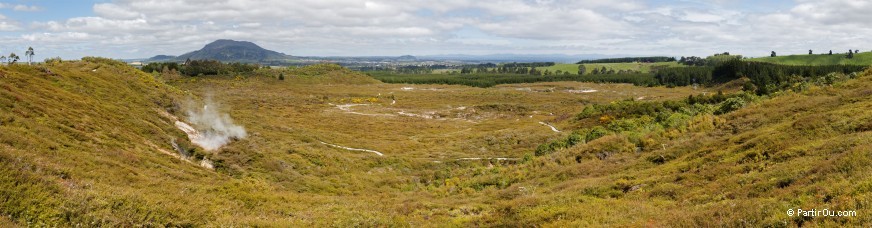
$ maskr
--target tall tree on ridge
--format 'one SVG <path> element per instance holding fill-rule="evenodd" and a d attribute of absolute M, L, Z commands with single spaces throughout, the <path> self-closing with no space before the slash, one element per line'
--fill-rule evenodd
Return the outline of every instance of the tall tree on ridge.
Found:
<path fill-rule="evenodd" d="M 28 48 L 25 54 L 28 58 L 28 65 L 31 65 L 33 56 L 35 55 L 34 50 L 32 47 L 28 47 Z"/>

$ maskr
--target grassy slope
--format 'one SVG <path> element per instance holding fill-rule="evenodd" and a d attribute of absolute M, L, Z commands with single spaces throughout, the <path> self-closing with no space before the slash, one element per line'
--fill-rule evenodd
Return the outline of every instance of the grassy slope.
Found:
<path fill-rule="evenodd" d="M 175 110 L 181 118 L 176 102 L 191 95 L 167 85 L 153 76 L 122 64 L 77 61 L 35 66 L 16 65 L 0 68 L 0 196 L 0 216 L 8 216 L 17 224 L 46 225 L 123 226 L 142 225 L 165 226 L 203 225 L 268 224 L 285 226 L 311 224 L 391 224 L 390 215 L 381 207 L 371 207 L 376 203 L 351 193 L 361 188 L 359 181 L 378 182 L 371 178 L 339 178 L 340 169 L 352 167 L 361 171 L 372 163 L 354 160 L 318 143 L 316 148 L 302 148 L 311 159 L 329 161 L 333 168 L 315 171 L 287 169 L 300 166 L 299 159 L 306 160 L 288 148 L 273 151 L 291 158 L 279 160 L 264 159 L 259 141 L 240 140 L 213 153 L 198 151 L 216 162 L 216 170 L 209 170 L 175 158 L 164 153 L 174 153 L 170 143 L 174 138 L 182 147 L 193 148 L 183 133 L 175 128 L 170 120 L 159 115 L 158 109 Z M 377 80 L 330 65 L 321 65 L 316 67 L 284 71 L 288 82 L 307 88 L 313 85 L 372 84 Z M 223 79 L 228 87 L 237 87 L 246 77 L 237 76 Z M 284 170 L 279 173 L 264 172 L 273 168 Z M 176 77 L 195 84 L 197 79 Z M 258 139 L 260 133 L 252 133 L 251 138 Z M 366 192 L 378 192 L 376 185 Z M 273 129 L 264 132 L 282 133 Z M 245 104 L 258 104 L 249 100 Z M 273 78 L 269 83 L 279 82 Z"/>
<path fill-rule="evenodd" d="M 831 55 L 822 55 L 818 54 L 812 55 L 793 55 L 787 56 L 767 57 L 753 58 L 752 61 L 757 61 L 774 63 L 792 65 L 834 65 L 838 64 L 857 65 L 872 65 L 872 52 L 863 52 L 855 54 L 854 58 L 850 59 L 846 58 L 844 53 L 840 53 Z"/>
<path fill-rule="evenodd" d="M 134 221 L 141 223 L 169 219 L 183 223 L 185 218 L 170 216 L 166 208 L 178 207 L 180 196 L 167 194 L 173 188 L 166 188 L 161 192 L 141 192 L 139 188 L 155 185 L 180 186 L 163 180 L 195 179 L 208 173 L 158 152 L 158 148 L 169 150 L 168 137 L 182 137 L 171 124 L 157 115 L 156 109 L 171 106 L 173 92 L 152 77 L 129 67 L 121 67 L 80 61 L 30 67 L 21 65 L 0 67 L 0 148 L 0 182 L 2 194 L 7 197 L 0 205 L 3 214 L 10 215 L 23 224 L 57 223 L 76 224 L 121 224 Z M 133 212 L 149 211 L 152 215 L 140 217 Z M 149 207 L 156 204 L 164 205 L 163 209 Z M 152 195 L 155 200 L 144 199 L 143 195 Z"/>
<path fill-rule="evenodd" d="M 537 176 L 520 186 L 543 186 L 535 193 L 515 195 L 511 201 L 503 203 L 506 212 L 493 216 L 494 223 L 516 225 L 543 222 L 556 226 L 619 225 L 642 226 L 778 226 L 814 223 L 829 226 L 868 226 L 872 221 L 866 214 L 872 207 L 872 181 L 867 177 L 872 170 L 872 75 L 867 71 L 862 78 L 831 87 L 814 87 L 808 91 L 777 96 L 724 116 L 725 122 L 712 130 L 687 132 L 663 145 L 665 149 L 637 154 L 622 154 L 606 160 L 591 159 L 576 163 L 572 157 L 584 151 L 597 151 L 621 140 L 609 137 L 560 151 L 556 155 L 536 160 L 527 172 Z M 786 211 L 790 208 L 844 210 L 856 210 L 859 216 L 834 218 L 789 217 Z M 649 159 L 663 156 L 667 161 L 662 164 L 651 163 Z M 638 186 L 640 190 L 623 192 L 628 186 Z"/>
<path fill-rule="evenodd" d="M 216 77 L 192 80 L 186 78 L 170 83 L 198 95 L 212 94 L 233 108 L 229 115 L 248 129 L 251 137 L 232 143 L 217 153 L 207 154 L 220 166 L 213 172 L 162 154 L 171 138 L 185 137 L 155 110 L 175 107 L 172 102 L 185 94 L 131 68 L 84 62 L 70 62 L 57 65 L 0 67 L 0 196 L 0 214 L 20 224 L 82 224 L 86 226 L 179 225 L 375 226 L 437 224 L 462 226 L 543 224 L 557 226 L 623 225 L 752 226 L 809 223 L 836 225 L 869 225 L 872 221 L 864 214 L 872 201 L 872 183 L 868 178 L 872 137 L 872 76 L 797 94 L 781 95 L 721 117 L 726 121 L 712 129 L 677 133 L 660 151 L 617 154 L 605 160 L 574 158 L 581 151 L 598 151 L 622 139 L 615 135 L 524 162 L 451 162 L 452 158 L 478 156 L 521 157 L 543 140 L 567 134 L 552 132 L 536 121 L 546 121 L 565 129 L 569 115 L 579 112 L 583 104 L 643 96 L 673 99 L 700 92 L 684 88 L 639 88 L 626 85 L 563 83 L 507 85 L 484 89 L 455 86 L 416 86 L 411 92 L 401 88 L 409 85 L 384 85 L 350 72 L 325 71 L 327 79 L 311 75 L 317 68 L 285 71 L 286 82 L 269 77 Z M 441 112 L 450 118 L 469 115 L 478 122 L 375 117 L 345 113 L 329 104 L 352 98 L 371 97 L 383 94 L 377 103 L 353 109 L 363 113 Z M 785 211 L 791 207 L 858 210 L 860 218 L 787 218 Z M 322 146 L 317 139 L 354 147 L 377 149 L 389 153 L 384 158 Z M 570 94 L 562 90 L 592 88 L 600 91 L 589 95 Z M 669 159 L 663 164 L 649 163 L 649 158 L 662 156 Z M 391 106 L 386 94 L 396 95 L 398 103 Z M 627 186 L 642 186 L 638 191 L 622 192 Z"/>

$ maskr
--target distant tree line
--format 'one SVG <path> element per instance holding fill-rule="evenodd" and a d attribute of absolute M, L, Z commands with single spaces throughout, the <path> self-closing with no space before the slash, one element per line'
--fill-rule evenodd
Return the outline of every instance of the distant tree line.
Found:
<path fill-rule="evenodd" d="M 183 65 L 175 62 L 158 62 L 148 63 L 140 69 L 145 72 L 160 72 L 164 73 L 169 72 L 177 72 L 181 74 L 189 76 L 210 75 L 215 75 L 231 73 L 240 73 L 253 72 L 260 68 L 261 66 L 257 64 L 233 62 L 234 63 L 225 63 L 215 60 L 192 60 L 188 59 Z"/>
<path fill-rule="evenodd" d="M 712 73 L 714 68 L 705 66 L 695 66 L 693 67 L 672 67 L 659 70 L 654 74 L 659 83 L 659 84 L 669 86 L 683 86 L 697 84 L 712 84 Z"/>
<path fill-rule="evenodd" d="M 367 74 L 385 83 L 424 84 L 449 84 L 464 85 L 476 87 L 489 87 L 501 84 L 530 83 L 539 82 L 568 81 L 592 82 L 605 83 L 629 83 L 641 86 L 652 86 L 658 84 L 652 74 L 634 74 L 612 75 L 590 75 L 586 76 L 572 75 L 554 75 L 542 76 L 518 74 L 456 74 L 452 75 L 446 74 L 397 74 L 390 72 L 368 72 Z"/>
<path fill-rule="evenodd" d="M 732 55 L 728 52 L 724 52 L 722 53 L 717 53 L 712 55 L 705 58 L 694 56 L 690 56 L 686 57 L 682 56 L 678 61 L 680 63 L 684 65 L 691 66 L 710 66 L 714 67 L 726 62 L 734 60 L 739 60 L 743 59 L 743 55 Z"/>
<path fill-rule="evenodd" d="M 711 85 L 717 83 L 721 83 L 745 77 L 749 78 L 755 91 L 759 94 L 767 94 L 774 91 L 770 88 L 774 85 L 785 83 L 795 77 L 810 78 L 821 77 L 831 73 L 839 73 L 848 74 L 865 70 L 868 66 L 850 65 L 836 65 L 802 66 L 783 65 L 770 63 L 746 61 L 735 59 L 713 67 L 708 66 L 694 67 L 672 68 L 663 69 L 656 72 L 654 76 L 657 80 L 659 84 L 670 86 L 683 86 L 695 84 L 700 84 Z"/>
<path fill-rule="evenodd" d="M 583 60 L 576 63 L 579 64 L 603 63 L 625 63 L 642 62 L 646 63 L 667 62 L 673 62 L 677 60 L 673 57 L 656 56 L 654 57 L 636 57 L 616 58 L 612 58 L 592 60 Z"/>
<path fill-rule="evenodd" d="M 594 67 L 589 74 L 593 75 L 608 74 L 640 74 L 643 72 L 636 70 L 637 71 L 631 70 L 617 70 L 617 71 L 611 68 L 607 68 L 604 66 L 600 67 L 602 68 L 598 68 Z M 579 75 L 584 75 L 586 67 L 583 66 L 585 65 L 579 65 Z"/>
<path fill-rule="evenodd" d="M 554 62 L 540 62 L 522 63 L 518 63 L 514 62 L 512 63 L 506 63 L 502 64 L 502 66 L 511 68 L 514 67 L 548 67 L 556 65 L 556 63 Z"/>
<path fill-rule="evenodd" d="M 555 62 L 534 62 L 530 63 L 507 63 L 498 65 L 493 63 L 487 63 L 472 65 L 463 65 L 459 73 L 462 74 L 508 74 L 531 75 L 537 76 L 560 75 L 569 75 L 569 72 L 557 71 L 553 72 L 549 70 L 541 70 L 536 67 L 545 67 L 554 66 Z"/>

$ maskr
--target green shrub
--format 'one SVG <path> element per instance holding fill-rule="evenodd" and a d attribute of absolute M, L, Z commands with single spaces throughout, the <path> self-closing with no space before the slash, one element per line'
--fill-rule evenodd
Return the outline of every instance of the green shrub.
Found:
<path fill-rule="evenodd" d="M 728 99 L 720 105 L 720 107 L 716 113 L 717 114 L 723 114 L 731 112 L 739 109 L 745 106 L 746 102 L 743 98 L 735 97 L 734 98 L 730 98 Z"/>
<path fill-rule="evenodd" d="M 127 64 L 121 61 L 108 58 L 87 56 L 80 59 L 83 61 L 100 64 L 105 64 L 113 66 L 126 66 Z"/>
<path fill-rule="evenodd" d="M 595 126 L 588 131 L 585 138 L 585 141 L 589 142 L 602 137 L 610 133 L 607 129 L 601 126 Z"/>

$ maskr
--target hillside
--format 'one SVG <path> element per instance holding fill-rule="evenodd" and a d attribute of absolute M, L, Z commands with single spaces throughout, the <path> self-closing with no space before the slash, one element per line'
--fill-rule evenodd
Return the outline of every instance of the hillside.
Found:
<path fill-rule="evenodd" d="M 645 127 L 646 118 L 622 120 L 606 128 L 633 129 L 634 123 L 642 125 L 642 129 L 626 131 L 560 150 L 539 159 L 524 169 L 524 173 L 534 173 L 529 184 L 537 183 L 543 194 L 536 196 L 519 196 L 504 204 L 504 211 L 491 217 L 494 224 L 511 226 L 543 222 L 556 227 L 603 225 L 704 227 L 769 226 L 866 226 L 872 222 L 862 211 L 869 211 L 872 200 L 872 183 L 869 179 L 872 145 L 872 71 L 867 71 L 861 77 L 831 86 L 812 87 L 802 92 L 784 92 L 774 97 L 760 100 L 726 115 L 705 115 L 694 117 L 684 127 L 659 129 Z M 839 217 L 806 217 L 787 214 L 798 209 L 809 210 L 856 211 L 859 216 Z M 631 141 L 640 140 L 654 140 L 653 148 L 643 147 L 633 150 Z M 671 114 L 668 119 L 676 118 L 676 114 Z M 598 216 L 588 216 L 595 211 Z"/>
<path fill-rule="evenodd" d="M 849 59 L 845 55 L 845 53 L 835 53 L 832 55 L 821 54 L 807 55 L 795 55 L 771 57 L 763 57 L 748 59 L 754 61 L 766 62 L 790 65 L 834 65 L 838 64 L 857 65 L 872 65 L 872 52 L 862 52 L 855 54 L 854 58 Z"/>
<path fill-rule="evenodd" d="M 262 68 L 253 73 L 197 77 L 141 72 L 120 62 L 99 58 L 86 58 L 82 61 L 50 62 L 45 64 L 0 66 L 0 196 L 0 225 L 129 227 L 134 226 L 365 226 L 544 226 L 567 227 L 610 226 L 868 226 L 872 219 L 864 214 L 872 204 L 872 165 L 872 70 L 851 79 L 844 75 L 822 83 L 810 82 L 765 96 L 742 92 L 722 94 L 711 88 L 675 87 L 644 87 L 613 83 L 548 82 L 499 85 L 487 88 L 452 85 L 414 84 L 386 84 L 331 63 L 299 68 Z M 236 138 L 225 138 L 217 149 L 203 150 L 179 122 L 191 124 L 204 138 L 227 129 L 245 128 Z M 787 209 L 855 210 L 862 216 L 834 218 L 787 216 Z M 204 129 L 199 123 L 214 119 L 233 119 Z"/>
<path fill-rule="evenodd" d="M 135 223 L 184 224 L 186 219 L 177 216 L 165 217 L 174 213 L 171 208 L 184 206 L 180 202 L 184 196 L 173 193 L 187 184 L 167 180 L 187 179 L 196 182 L 203 178 L 209 179 L 209 171 L 165 154 L 174 151 L 170 141 L 186 137 L 172 123 L 158 114 L 158 110 L 173 109 L 175 97 L 182 94 L 154 78 L 122 63 L 106 59 L 85 58 L 89 61 L 53 62 L 37 66 L 14 65 L 0 67 L 0 155 L 0 193 L 4 198 L 0 203 L 1 212 L 20 224 L 38 225 L 67 224 L 73 226 L 77 224 L 89 226 L 131 224 Z M 166 188 L 148 188 L 157 184 Z M 147 217 L 137 212 L 152 214 Z"/>
<path fill-rule="evenodd" d="M 243 41 L 225 40 L 217 40 L 204 46 L 202 49 L 184 54 L 174 58 L 177 61 L 184 61 L 188 59 L 197 60 L 208 59 L 226 62 L 252 62 L 256 63 L 260 62 L 282 60 L 288 59 L 290 57 L 285 54 L 265 49 L 251 42 Z"/>

